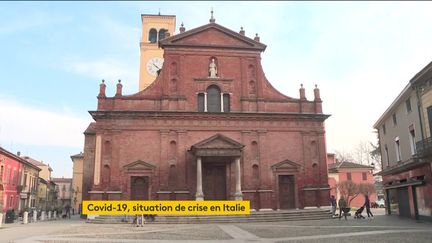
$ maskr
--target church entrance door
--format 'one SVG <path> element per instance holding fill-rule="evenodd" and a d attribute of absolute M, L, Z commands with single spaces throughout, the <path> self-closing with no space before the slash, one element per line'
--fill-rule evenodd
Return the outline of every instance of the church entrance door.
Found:
<path fill-rule="evenodd" d="M 279 175 L 279 201 L 280 209 L 290 209 L 295 208 L 295 201 L 294 180 L 294 176 L 292 175 Z"/>
<path fill-rule="evenodd" d="M 203 192 L 205 200 L 227 200 L 226 189 L 226 164 L 221 164 L 203 163 Z"/>
<path fill-rule="evenodd" d="M 131 197 L 130 195 L 131 200 L 148 200 L 149 198 L 148 194 L 149 184 L 149 177 L 145 176 L 132 176 L 131 179 Z"/>

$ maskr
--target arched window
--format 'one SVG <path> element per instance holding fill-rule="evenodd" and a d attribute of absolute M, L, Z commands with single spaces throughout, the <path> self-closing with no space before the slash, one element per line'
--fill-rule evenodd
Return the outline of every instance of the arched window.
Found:
<path fill-rule="evenodd" d="M 230 112 L 230 95 L 227 93 L 222 93 L 217 85 L 212 85 L 207 88 L 207 92 L 202 93 L 198 93 L 197 98 L 198 112 Z"/>
<path fill-rule="evenodd" d="M 259 169 L 258 165 L 254 164 L 252 167 L 252 179 L 253 187 L 257 189 L 258 187 L 259 189 Z"/>
<path fill-rule="evenodd" d="M 163 40 L 165 37 L 165 35 L 167 31 L 166 29 L 160 29 L 159 32 L 159 40 Z"/>
<path fill-rule="evenodd" d="M 157 30 L 153 28 L 151 30 L 150 28 L 149 35 L 149 39 L 150 43 L 156 43 L 157 41 Z"/>
<path fill-rule="evenodd" d="M 170 144 L 170 150 L 169 154 L 170 152 L 169 156 L 171 159 L 175 159 L 177 156 L 177 145 L 175 141 L 171 141 Z"/>
<path fill-rule="evenodd" d="M 207 99 L 208 111 L 211 112 L 220 112 L 221 110 L 221 100 L 220 89 L 216 85 L 212 85 L 208 87 L 207 92 Z"/>
<path fill-rule="evenodd" d="M 252 159 L 257 160 L 258 160 L 258 145 L 256 141 L 254 141 L 251 143 Z"/>

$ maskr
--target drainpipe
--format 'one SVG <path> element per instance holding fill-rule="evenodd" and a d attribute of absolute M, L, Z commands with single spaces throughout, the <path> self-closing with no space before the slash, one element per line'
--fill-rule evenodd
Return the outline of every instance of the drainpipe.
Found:
<path fill-rule="evenodd" d="M 421 132 L 421 137 L 423 150 L 423 154 L 425 151 L 424 134 L 423 130 L 423 126 L 421 108 L 421 99 L 419 93 L 419 86 L 415 86 L 416 92 L 417 102 L 417 106 L 418 110 L 419 120 Z"/>

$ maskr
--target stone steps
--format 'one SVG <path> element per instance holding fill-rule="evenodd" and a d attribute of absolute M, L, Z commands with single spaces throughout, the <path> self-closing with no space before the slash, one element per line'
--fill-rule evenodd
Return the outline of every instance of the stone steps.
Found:
<path fill-rule="evenodd" d="M 209 223 L 231 223 L 254 222 L 267 222 L 288 221 L 309 220 L 330 219 L 332 218 L 329 210 L 321 209 L 305 209 L 301 210 L 285 210 L 261 212 L 253 212 L 249 215 L 172 215 L 164 215 L 156 216 L 155 221 L 146 223 L 159 224 L 176 224 Z M 87 222 L 97 224 L 121 224 L 132 223 L 134 216 L 129 214 L 128 222 L 123 222 L 123 215 L 102 215 L 92 219 L 88 219 Z"/>

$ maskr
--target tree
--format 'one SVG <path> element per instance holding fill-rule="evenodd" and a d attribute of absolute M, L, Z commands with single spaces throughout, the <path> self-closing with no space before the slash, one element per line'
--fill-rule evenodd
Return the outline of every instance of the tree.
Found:
<path fill-rule="evenodd" d="M 369 195 L 376 192 L 374 184 L 368 183 L 361 183 L 357 186 L 359 187 L 359 192 L 363 194 L 364 195 Z"/>
<path fill-rule="evenodd" d="M 350 207 L 350 204 L 354 198 L 356 198 L 360 193 L 359 189 L 359 185 L 353 182 L 354 181 L 346 180 L 348 181 L 343 181 L 339 183 L 337 183 L 337 187 L 342 196 L 345 200 L 347 204 L 347 207 Z"/>
<path fill-rule="evenodd" d="M 338 162 L 344 162 L 344 161 L 356 163 L 364 165 L 372 166 L 376 169 L 381 169 L 381 153 L 379 145 L 379 141 L 377 141 L 377 145 L 375 145 L 371 142 L 367 141 L 360 141 L 354 148 L 353 150 L 349 151 L 335 151 L 335 157 Z"/>
<path fill-rule="evenodd" d="M 344 151 L 335 151 L 335 154 L 336 162 L 340 163 L 342 162 L 349 161 L 353 161 L 352 153 Z"/>
<path fill-rule="evenodd" d="M 379 140 L 379 135 L 377 130 L 376 132 L 375 132 L 377 135 L 376 145 L 374 145 L 371 141 L 370 144 L 372 148 L 372 150 L 370 153 L 371 158 L 372 158 L 375 165 L 375 168 L 382 169 L 381 151 Z"/>

